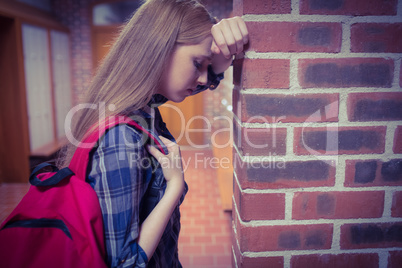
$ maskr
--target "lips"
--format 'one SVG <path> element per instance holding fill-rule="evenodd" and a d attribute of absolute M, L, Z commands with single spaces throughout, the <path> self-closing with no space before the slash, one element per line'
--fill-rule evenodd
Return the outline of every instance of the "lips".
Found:
<path fill-rule="evenodd" d="M 204 86 L 197 86 L 196 88 L 192 90 L 192 95 L 195 95 L 206 90 L 207 89 L 209 88 Z"/>

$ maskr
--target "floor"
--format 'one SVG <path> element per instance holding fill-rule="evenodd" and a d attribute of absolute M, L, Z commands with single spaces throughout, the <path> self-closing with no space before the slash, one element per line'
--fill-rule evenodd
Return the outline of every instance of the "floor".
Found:
<path fill-rule="evenodd" d="M 206 267 L 217 268 L 227 268 L 232 267 L 231 262 L 231 212 L 224 212 L 221 208 L 221 203 L 219 194 L 218 183 L 216 179 L 216 170 L 210 167 L 202 160 L 212 156 L 212 152 L 208 150 L 199 151 L 191 150 L 183 150 L 182 154 L 185 171 L 185 176 L 189 189 L 185 200 L 181 206 L 182 221 L 182 228 L 179 240 L 179 255 L 184 268 L 202 268 Z M 24 194 L 28 191 L 29 184 L 0 184 L 0 223 L 4 220 L 21 199 Z"/>

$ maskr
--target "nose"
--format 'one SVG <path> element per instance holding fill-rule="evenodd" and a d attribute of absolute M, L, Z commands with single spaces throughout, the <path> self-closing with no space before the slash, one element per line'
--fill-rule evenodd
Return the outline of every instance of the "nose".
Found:
<path fill-rule="evenodd" d="M 204 69 L 198 78 L 197 81 L 198 86 L 199 85 L 206 85 L 208 81 L 208 72 L 205 68 L 205 71 Z"/>

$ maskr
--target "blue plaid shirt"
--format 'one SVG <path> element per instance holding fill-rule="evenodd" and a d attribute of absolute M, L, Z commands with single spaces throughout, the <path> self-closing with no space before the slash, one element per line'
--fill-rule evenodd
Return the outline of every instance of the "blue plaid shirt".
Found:
<path fill-rule="evenodd" d="M 155 158 L 151 157 L 143 146 L 147 141 L 142 132 L 127 125 L 120 125 L 111 129 L 106 133 L 93 154 L 87 180 L 97 193 L 103 216 L 107 261 L 109 267 L 182 267 L 178 257 L 178 239 L 180 228 L 180 215 L 179 206 L 182 202 L 188 189 L 186 184 L 186 189 L 178 205 L 173 212 L 160 241 L 151 259 L 148 260 L 146 254 L 137 242 L 141 224 L 163 196 L 166 188 L 166 184 L 161 167 Z M 175 140 L 167 129 L 160 115 L 158 108 L 154 108 L 155 114 L 152 116 L 141 110 L 133 112 L 131 117 L 155 136 L 161 135 L 171 140 Z M 197 93 L 209 88 L 214 90 L 224 75 L 215 75 L 209 67 L 209 82 L 207 86 L 199 87 Z M 168 100 L 160 95 L 155 95 L 149 105 L 158 106 Z"/>
<path fill-rule="evenodd" d="M 129 125 L 120 125 L 113 128 L 106 133 L 92 157 L 92 165 L 87 180 L 95 190 L 98 196 L 103 216 L 106 249 L 107 255 L 107 264 L 112 267 L 181 267 L 178 257 L 177 241 L 180 229 L 180 218 L 179 205 L 174 211 L 161 239 L 151 259 L 148 260 L 146 254 L 137 243 L 140 227 L 143 222 L 162 197 L 166 188 L 166 184 L 161 167 L 155 158 L 151 157 L 143 145 L 147 142 L 144 138 L 145 134 Z M 155 136 L 162 135 L 169 139 L 173 139 L 169 132 L 159 132 L 155 129 L 150 129 L 152 118 L 143 111 L 139 111 L 131 117 L 139 123 Z M 184 195 L 179 204 L 183 201 Z"/>

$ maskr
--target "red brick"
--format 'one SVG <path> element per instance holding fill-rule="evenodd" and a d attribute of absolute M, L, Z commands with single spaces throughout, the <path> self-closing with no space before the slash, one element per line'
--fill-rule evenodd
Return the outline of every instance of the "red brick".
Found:
<path fill-rule="evenodd" d="M 218 234 L 222 233 L 222 230 L 223 226 L 205 226 L 205 232 L 207 233 L 214 234 Z"/>
<path fill-rule="evenodd" d="M 180 253 L 183 255 L 192 255 L 190 256 L 199 255 L 203 255 L 202 250 L 202 245 L 187 245 L 183 247 Z"/>
<path fill-rule="evenodd" d="M 402 63 L 401 61 L 400 71 L 400 75 L 399 84 L 402 89 Z"/>
<path fill-rule="evenodd" d="M 284 258 L 282 257 L 254 257 L 256 258 L 243 256 L 239 249 L 237 241 L 234 234 L 232 235 L 232 239 L 233 251 L 234 255 L 232 255 L 232 262 L 235 258 L 236 260 L 237 265 L 236 267 L 233 263 L 232 267 L 251 268 L 259 267 L 264 268 L 283 268 L 284 262 Z"/>
<path fill-rule="evenodd" d="M 400 268 L 402 263 L 402 251 L 391 251 L 389 252 L 388 263 L 388 268 Z"/>
<path fill-rule="evenodd" d="M 355 268 L 359 267 L 364 268 L 379 268 L 379 259 L 378 254 L 372 253 L 358 253 L 354 254 L 341 254 L 337 255 L 325 254 L 304 255 L 292 256 L 291 261 L 291 268 L 304 268 L 308 267 L 321 268 Z"/>
<path fill-rule="evenodd" d="M 332 224 L 314 224 L 312 225 L 287 225 L 265 226 L 259 226 L 249 227 L 241 226 L 240 235 L 240 251 L 243 252 L 279 251 L 286 250 L 303 250 L 326 249 L 331 249 L 333 227 Z"/>
<path fill-rule="evenodd" d="M 392 208 L 391 211 L 391 216 L 394 217 L 402 217 L 402 191 L 398 191 L 393 194 Z"/>
<path fill-rule="evenodd" d="M 279 257 L 244 257 L 241 264 L 237 267 L 248 268 L 257 268 L 255 267 L 262 268 L 283 268 L 284 266 L 284 259 L 285 258 L 277 256 Z"/>
<path fill-rule="evenodd" d="M 247 26 L 249 33 L 249 35 L 253 37 L 250 41 L 249 48 L 251 51 L 262 52 L 330 52 L 335 53 L 340 51 L 341 46 L 342 28 L 340 23 L 292 22 L 247 22 Z"/>
<path fill-rule="evenodd" d="M 310 14 L 333 15 L 352 15 L 356 16 L 379 15 L 397 15 L 397 7 L 398 1 L 396 0 L 330 0 L 301 0 L 300 5 L 300 14 Z"/>
<path fill-rule="evenodd" d="M 226 219 L 222 219 L 216 218 L 220 216 L 217 215 L 216 217 L 212 219 L 214 225 L 230 225 L 231 223 L 231 219 L 227 218 Z M 224 236 L 221 236 L 221 239 L 226 236 L 222 235 Z M 216 211 L 216 207 L 214 207 L 215 212 Z M 219 211 L 217 214 L 220 213 Z"/>
<path fill-rule="evenodd" d="M 393 152 L 397 154 L 402 154 L 402 126 L 397 126 L 396 131 L 395 129 L 394 141 L 393 148 Z"/>
<path fill-rule="evenodd" d="M 239 16 L 247 14 L 290 14 L 291 10 L 291 0 L 269 0 L 271 1 L 263 0 L 233 0 L 233 11 L 236 16 Z"/>
<path fill-rule="evenodd" d="M 233 0 L 233 15 L 236 16 L 240 16 L 244 15 L 244 5 L 243 0 Z"/>
<path fill-rule="evenodd" d="M 402 120 L 402 92 L 373 92 L 369 93 L 350 93 L 348 96 L 347 106 L 348 108 L 348 116 L 350 121 L 383 121 Z"/>
<path fill-rule="evenodd" d="M 214 265 L 214 256 L 193 256 L 193 264 L 198 266 L 201 267 L 210 267 Z"/>
<path fill-rule="evenodd" d="M 232 216 L 233 220 L 231 237 L 232 239 L 232 267 L 236 267 L 237 266 L 233 264 L 236 262 L 238 264 L 242 262 L 243 255 L 242 254 L 240 251 L 239 245 L 240 241 L 240 237 L 239 230 L 236 229 L 236 226 L 240 227 L 239 219 L 238 218 L 235 209 L 233 209 L 232 212 Z"/>
<path fill-rule="evenodd" d="M 238 118 L 242 118 L 241 109 L 240 95 L 240 91 L 238 87 L 235 86 L 232 92 L 232 100 L 233 112 Z"/>
<path fill-rule="evenodd" d="M 192 266 L 192 256 L 181 254 L 180 259 L 181 265 L 184 267 L 190 267 L 191 264 Z"/>
<path fill-rule="evenodd" d="M 212 242 L 212 237 L 209 233 L 208 235 L 194 235 L 193 240 L 194 238 L 194 243 L 196 244 L 200 243 L 207 244 L 209 243 L 210 245 Z"/>
<path fill-rule="evenodd" d="M 388 88 L 392 86 L 394 67 L 394 62 L 392 59 L 374 58 L 350 58 L 322 59 L 299 59 L 299 83 L 304 88 L 335 88 L 358 87 L 377 87 Z"/>
<path fill-rule="evenodd" d="M 236 237 L 233 233 L 232 235 L 232 243 L 233 247 L 232 257 L 232 267 L 251 268 L 259 267 L 264 268 L 283 268 L 284 262 L 284 258 L 282 257 L 247 257 L 242 255 L 238 246 L 238 237 Z M 234 260 L 236 260 L 237 266 L 233 263 Z"/>
<path fill-rule="evenodd" d="M 197 234 L 202 233 L 203 228 L 202 227 L 204 226 L 199 226 L 195 227 L 191 226 L 182 226 L 183 231 L 188 234 Z M 197 217 L 195 216 L 194 216 L 192 217 Z"/>
<path fill-rule="evenodd" d="M 391 223 L 375 223 L 353 224 L 345 224 L 341 226 L 341 238 L 340 243 L 341 249 L 351 249 L 374 248 L 381 248 L 402 247 L 402 222 L 393 222 Z"/>
<path fill-rule="evenodd" d="M 303 192 L 295 193 L 293 201 L 293 219 L 297 220 L 310 219 L 336 219 L 369 218 L 378 218 L 382 217 L 384 206 L 384 191 L 370 191 L 358 192 L 352 191 L 354 192 Z M 370 209 L 366 209 L 368 203 L 370 205 Z"/>
<path fill-rule="evenodd" d="M 216 263 L 217 265 L 221 265 L 222 267 L 226 266 L 231 263 L 231 256 L 229 255 L 226 255 L 222 256 L 216 256 Z"/>
<path fill-rule="evenodd" d="M 207 255 L 211 255 L 215 254 L 218 255 L 222 255 L 226 253 L 225 248 L 225 246 L 221 244 L 216 244 L 218 245 L 209 245 L 205 247 L 205 254 Z"/>
<path fill-rule="evenodd" d="M 330 155 L 353 154 L 379 154 L 384 152 L 385 148 L 385 137 L 386 127 L 378 126 L 380 127 L 341 127 L 337 128 L 333 127 L 319 127 L 315 128 L 311 127 L 299 127 L 294 129 L 294 150 L 297 155 Z"/>
<path fill-rule="evenodd" d="M 241 118 L 242 122 L 253 123 L 276 123 L 281 122 L 285 123 L 302 122 L 338 122 L 339 104 L 339 94 L 297 94 L 293 95 L 275 94 L 244 94 L 240 96 L 241 106 Z"/>
<path fill-rule="evenodd" d="M 181 233 L 179 237 L 179 243 L 182 244 L 191 244 L 192 242 L 191 235 L 188 235 L 184 233 Z M 180 223 L 183 225 L 185 225 L 182 222 Z"/>
<path fill-rule="evenodd" d="M 237 182 L 234 185 L 234 196 L 237 208 L 239 212 L 242 221 L 259 220 L 277 220 L 284 219 L 285 215 L 285 193 L 242 193 L 239 188 Z"/>
<path fill-rule="evenodd" d="M 289 69 L 290 64 L 288 59 L 242 59 L 234 61 L 233 66 L 233 79 L 234 85 L 245 89 L 250 88 L 268 88 L 289 89 Z"/>
<path fill-rule="evenodd" d="M 347 187 L 362 187 L 385 186 L 402 186 L 402 159 L 394 159 L 384 162 L 380 160 L 373 159 L 371 160 L 346 160 L 345 183 L 343 184 Z"/>
<path fill-rule="evenodd" d="M 233 136 L 234 142 L 239 150 L 244 155 L 286 155 L 286 146 L 287 128 L 246 128 L 238 126 L 237 122 L 234 122 L 234 127 Z"/>
<path fill-rule="evenodd" d="M 335 174 L 336 170 L 334 161 L 284 161 L 283 159 L 275 157 L 268 157 L 267 161 L 259 162 L 255 161 L 247 162 L 243 162 L 236 153 L 234 156 L 234 168 L 242 189 L 271 189 L 288 188 L 333 186 L 335 182 Z"/>
<path fill-rule="evenodd" d="M 192 217 L 193 219 L 199 217 L 200 215 L 199 211 L 196 211 L 191 208 L 186 208 L 185 213 L 183 213 L 183 216 L 191 219 Z M 191 211 L 188 210 L 191 209 Z"/>
<path fill-rule="evenodd" d="M 402 53 L 402 23 L 356 23 L 351 26 L 351 52 L 374 52 L 397 53 Z"/>
<path fill-rule="evenodd" d="M 226 225 L 222 226 L 222 232 L 220 233 L 229 233 L 231 228 L 232 227 L 228 224 L 224 224 Z M 226 244 L 225 246 L 227 246 Z"/>

